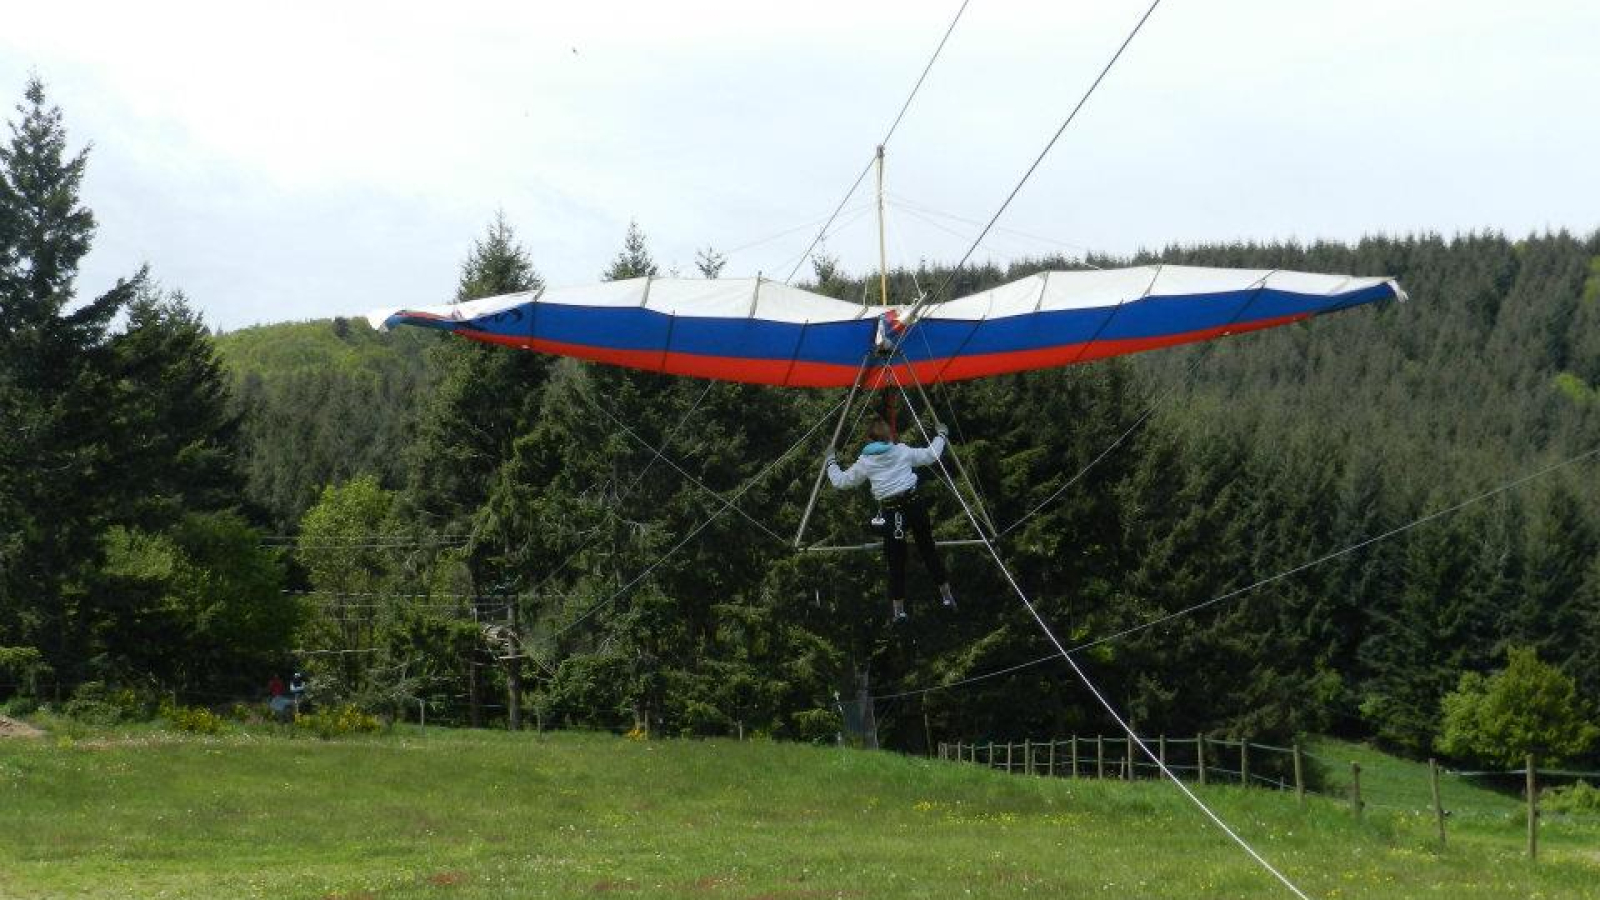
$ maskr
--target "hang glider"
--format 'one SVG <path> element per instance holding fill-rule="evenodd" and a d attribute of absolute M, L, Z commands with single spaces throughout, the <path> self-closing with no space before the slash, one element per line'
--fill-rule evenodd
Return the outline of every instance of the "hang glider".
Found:
<path fill-rule="evenodd" d="M 1066 365 L 1275 327 L 1325 313 L 1405 296 L 1393 279 L 1270 271 L 1158 265 L 1110 270 L 1044 272 L 951 302 L 867 307 L 758 278 L 715 280 L 644 278 L 507 295 L 434 308 L 376 310 L 367 318 L 379 330 L 403 324 L 447 330 L 474 340 L 657 372 L 719 380 L 793 387 L 850 387 L 867 365 L 863 386 L 880 387 L 893 375 L 932 384 Z M 894 356 L 873 351 L 897 346 Z"/>

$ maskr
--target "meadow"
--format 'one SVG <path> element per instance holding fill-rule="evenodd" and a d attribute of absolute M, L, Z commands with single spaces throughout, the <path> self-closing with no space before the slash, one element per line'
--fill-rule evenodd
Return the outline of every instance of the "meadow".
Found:
<path fill-rule="evenodd" d="M 1024 777 L 967 765 L 858 750 L 756 741 L 636 741 L 607 734 L 413 730 L 329 741 L 249 729 L 205 738 L 142 726 L 117 729 L 55 728 L 41 738 L 0 740 L 0 898 L 459 898 L 632 896 L 701 898 L 956 897 L 1278 898 L 1291 896 L 1196 812 L 1170 785 Z M 1374 805 L 1360 821 L 1336 798 L 1310 797 L 1302 808 L 1289 792 L 1210 785 L 1200 793 L 1217 811 L 1313 898 L 1600 898 L 1600 824 L 1582 819 L 1546 822 L 1538 862 L 1526 861 L 1516 797 L 1455 784 L 1446 800 L 1453 813 L 1448 847 L 1437 847 L 1431 817 L 1407 804 Z M 1353 745 L 1323 742 L 1314 751 L 1329 759 L 1359 754 L 1375 798 L 1384 784 L 1417 785 L 1414 766 Z"/>

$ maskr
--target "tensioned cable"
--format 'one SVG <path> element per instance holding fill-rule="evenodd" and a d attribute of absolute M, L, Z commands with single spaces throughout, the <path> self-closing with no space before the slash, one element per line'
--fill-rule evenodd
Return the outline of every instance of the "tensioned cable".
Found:
<path fill-rule="evenodd" d="M 760 239 L 743 244 L 725 251 L 726 256 L 743 252 L 766 244 L 827 221 L 826 219 L 819 218 L 783 230 Z M 871 204 L 863 204 L 851 211 L 853 214 L 871 209 Z"/>
<path fill-rule="evenodd" d="M 975 227 L 982 227 L 982 222 L 935 209 L 902 196 L 886 192 L 892 205 L 916 218 L 953 236 L 966 240 L 969 234 L 935 221 L 940 218 Z M 1078 251 L 1078 263 L 1090 269 L 1101 269 L 1102 267 L 1089 262 L 1088 257 L 1093 251 L 1087 246 L 1059 240 L 1009 227 L 997 226 L 993 231 L 1027 239 L 1059 248 L 1065 248 Z M 1001 249 L 987 245 L 979 245 L 984 249 L 999 253 Z"/>
<path fill-rule="evenodd" d="M 596 528 L 577 547 L 563 557 L 528 593 L 538 596 L 542 588 L 567 568 L 578 555 L 593 543 L 598 533 Z M 618 496 L 601 521 L 608 521 L 615 516 L 618 507 L 642 481 L 661 455 L 661 451 L 655 451 L 655 455 L 636 473 L 633 479 Z M 714 382 L 709 380 L 690 407 L 664 437 L 661 444 L 663 450 L 670 445 L 672 440 L 698 409 L 714 386 Z M 577 391 L 587 399 L 587 392 L 580 386 Z"/>
<path fill-rule="evenodd" d="M 1385 532 L 1363 540 L 1229 592 L 1123 630 L 1072 647 L 1069 652 L 1077 653 L 1148 629 L 1227 601 L 1400 534 L 1427 523 L 1487 500 L 1558 470 L 1600 455 L 1600 445 L 1585 452 L 1550 465 L 1445 508 L 1440 509 Z M 952 689 L 1046 663 L 1059 658 L 1056 653 L 942 685 L 876 696 L 871 699 L 888 700 Z"/>
<path fill-rule="evenodd" d="M 1067 662 L 1079 679 L 1128 737 L 1194 805 L 1252 858 L 1301 900 L 1311 899 L 1259 853 L 1193 792 L 1137 734 L 1081 668 L 1068 650 L 1064 647 L 1013 576 L 991 541 L 985 534 L 977 517 L 964 498 L 957 492 L 964 511 L 975 532 L 984 540 L 985 545 L 1000 571 L 1045 635 Z M 926 437 L 927 433 L 904 387 L 890 368 L 890 374 L 911 409 L 913 419 Z"/>
<path fill-rule="evenodd" d="M 886 146 L 894 134 L 958 23 L 971 0 L 963 0 L 941 39 L 879 145 Z M 799 268 L 811 254 L 827 232 L 833 220 L 849 201 L 873 167 L 877 158 L 876 151 L 864 167 L 838 205 L 784 281 L 786 285 L 793 279 Z"/>
<path fill-rule="evenodd" d="M 981 518 L 992 535 L 996 530 L 995 523 L 988 510 L 990 505 L 975 481 L 968 472 L 952 443 L 950 452 L 957 471 L 971 492 Z M 922 385 L 915 367 L 907 358 L 907 368 L 916 383 L 919 393 L 932 413 L 936 409 Z M 886 215 L 885 224 L 894 226 L 889 228 L 903 257 L 908 256 L 899 228 Z M 964 443 L 966 443 L 954 405 L 950 402 L 947 393 L 947 408 L 949 412 L 951 425 Z M 908 269 L 912 278 L 917 295 L 922 296 L 922 287 L 916 270 Z M 919 332 L 932 357 L 932 349 L 925 332 Z M 943 466 L 942 457 L 938 463 Z"/>
<path fill-rule="evenodd" d="M 604 599 L 593 604 L 575 619 L 548 636 L 547 640 L 554 641 L 621 597 L 728 511 L 746 493 L 762 480 L 815 434 L 819 427 L 844 405 L 845 400 L 841 400 L 830 407 L 787 449 L 750 478 L 733 493 L 728 502 L 705 519 L 671 548 L 642 570 L 635 577 Z"/>
<path fill-rule="evenodd" d="M 1002 538 L 1042 510 L 1091 471 L 1157 411 L 1178 388 L 1188 383 L 1199 366 L 1213 351 L 1217 343 L 1214 339 L 1207 342 L 1185 370 L 1182 376 L 1157 395 L 1132 424 L 1098 455 L 1043 501 L 997 534 Z M 1278 270 L 1271 270 L 1252 286 L 1250 297 L 1221 328 L 1224 332 L 1240 319 L 1265 291 L 1267 282 Z M 1072 362 L 1079 362 L 1127 302 L 1118 304 L 1089 341 L 1084 345 Z M 1145 293 L 1147 297 L 1162 269 L 1158 264 L 1156 273 Z"/>
<path fill-rule="evenodd" d="M 781 543 L 788 543 L 767 525 L 736 506 L 721 494 L 707 486 L 698 478 L 688 472 L 664 454 L 663 450 L 654 447 L 608 410 L 605 405 L 584 392 L 586 399 L 608 419 L 639 444 L 653 453 L 652 463 L 657 460 L 663 462 L 696 487 L 720 503 L 730 507 L 741 516 L 763 532 Z"/>
<path fill-rule="evenodd" d="M 987 235 L 1091 97 L 1159 5 L 1162 0 L 1153 0 L 1150 6 L 1079 100 L 1041 152 L 975 239 L 972 245 L 953 268 L 938 292 L 942 295 L 950 286 L 979 244 Z M 915 305 L 907 316 L 908 321 L 913 320 L 916 309 Z"/>

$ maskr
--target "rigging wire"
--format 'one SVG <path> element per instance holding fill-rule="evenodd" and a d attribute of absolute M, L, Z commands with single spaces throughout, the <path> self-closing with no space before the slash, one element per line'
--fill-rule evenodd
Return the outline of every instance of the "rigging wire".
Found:
<path fill-rule="evenodd" d="M 887 146 L 965 11 L 971 0 L 964 0 L 961 4 L 882 140 L 878 142 L 879 147 Z M 877 157 L 876 151 L 861 171 L 837 207 L 785 279 L 784 284 L 791 282 L 802 264 L 811 254 L 826 233 L 833 220 L 851 199 L 875 164 Z"/>
<path fill-rule="evenodd" d="M 964 240 L 968 239 L 968 234 L 938 223 L 935 219 L 944 219 L 975 227 L 981 227 L 983 222 L 939 210 L 897 194 L 888 193 L 892 205 L 920 220 Z M 1008 234 L 1057 247 L 1079 251 L 1077 263 L 1092 269 L 1103 268 L 1088 261 L 1092 253 L 1092 249 L 1084 245 L 1060 240 L 1005 226 L 996 226 L 992 231 Z M 979 245 L 984 249 L 999 253 L 1001 249 L 986 245 Z"/>
<path fill-rule="evenodd" d="M 732 509 L 749 522 L 766 534 L 781 543 L 788 543 L 767 525 L 735 505 L 721 494 L 707 486 L 698 478 L 688 472 L 664 454 L 663 450 L 657 449 L 614 415 L 602 402 L 584 392 L 585 398 L 608 419 L 631 438 L 653 453 L 652 462 L 659 460 L 674 470 L 683 478 L 717 501 Z"/>
<path fill-rule="evenodd" d="M 547 640 L 554 641 L 569 632 L 601 610 L 626 594 L 636 585 L 685 546 L 695 537 L 720 518 L 746 493 L 762 481 L 778 466 L 809 440 L 828 419 L 846 403 L 842 399 L 826 410 L 796 441 L 738 488 L 724 505 L 706 518 L 672 547 L 643 569 L 632 579 L 610 595 L 587 608 L 576 618 L 548 636 Z"/>
<path fill-rule="evenodd" d="M 991 534 L 995 533 L 996 527 L 988 509 L 991 505 L 967 470 L 953 444 L 948 448 L 958 473 L 967 486 L 983 521 Z M 920 394 L 932 414 L 937 418 L 937 412 L 927 393 L 923 388 L 914 366 L 907 359 L 907 367 L 916 383 Z M 953 402 L 948 402 L 948 391 L 946 397 L 951 424 L 962 443 L 966 442 Z M 888 229 L 893 235 L 903 257 L 908 256 L 898 226 L 886 215 L 885 224 L 893 226 Z M 923 293 L 919 277 L 915 269 L 908 269 L 919 298 Z M 923 341 L 932 357 L 932 349 L 924 332 Z"/>
<path fill-rule="evenodd" d="M 1062 123 L 1043 149 L 981 231 L 971 246 L 953 268 L 937 293 L 942 295 L 947 290 L 982 240 L 994 226 L 1098 88 L 1108 74 L 1160 4 L 1161 0 L 1154 0 Z M 915 306 L 906 318 L 914 320 Z"/>
<path fill-rule="evenodd" d="M 1439 509 L 1387 531 L 1344 547 L 1247 585 L 1129 628 L 1082 643 L 1070 648 L 1068 652 L 1076 653 L 1129 636 L 1225 602 L 1393 537 L 1420 526 L 1488 500 L 1556 471 L 1600 455 L 1600 445 L 1584 452 L 1549 465 L 1447 507 Z M 1049 655 L 941 685 L 875 696 L 872 700 L 889 700 L 953 689 L 1047 663 L 1060 658 L 1058 653 Z"/>
<path fill-rule="evenodd" d="M 978 518 L 964 498 L 957 492 L 964 512 L 975 532 L 982 539 L 1000 571 L 1047 638 L 1069 665 L 1079 679 L 1128 737 L 1197 808 L 1260 865 L 1301 900 L 1310 900 L 1303 892 L 1238 834 L 1189 788 L 1137 734 L 1099 689 L 1060 641 L 1013 576 L 991 540 L 985 535 Z M 905 398 L 917 426 L 926 438 L 927 432 L 909 396 L 891 368 L 890 375 Z"/>
<path fill-rule="evenodd" d="M 536 584 L 530 589 L 530 593 L 538 596 L 542 588 L 567 568 L 578 555 L 593 543 L 599 533 L 597 529 L 591 531 L 579 545 L 570 552 Z M 708 380 L 705 386 L 686 412 L 666 434 L 660 446 L 663 450 L 670 445 L 673 439 L 699 408 L 715 383 Z M 633 479 L 618 496 L 607 512 L 606 521 L 615 516 L 620 505 L 639 485 L 657 460 L 662 456 L 658 450 L 652 457 L 635 475 Z M 580 389 L 580 393 L 587 397 L 587 393 Z"/>

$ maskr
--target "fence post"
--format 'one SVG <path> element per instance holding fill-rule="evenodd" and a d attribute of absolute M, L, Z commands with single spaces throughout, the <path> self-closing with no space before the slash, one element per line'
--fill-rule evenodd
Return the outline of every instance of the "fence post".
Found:
<path fill-rule="evenodd" d="M 1429 763 L 1431 790 L 1440 846 L 1444 848 L 1446 841 L 1446 830 L 1445 815 L 1441 801 L 1438 766 L 1435 759 L 1430 758 Z"/>
<path fill-rule="evenodd" d="M 1103 780 L 1105 777 L 1105 772 L 1104 765 L 1105 761 L 1104 748 L 1104 740 L 1103 735 L 1097 735 L 1096 739 L 1097 751 L 1097 761 L 1096 778 Z"/>
<path fill-rule="evenodd" d="M 995 768 L 994 761 L 994 744 L 991 740 L 987 745 L 986 764 L 987 768 L 991 769 Z"/>
<path fill-rule="evenodd" d="M 1167 752 L 1166 751 L 1166 739 L 1164 733 L 1158 737 L 1158 758 L 1160 765 L 1159 767 L 1164 770 L 1166 767 Z"/>
<path fill-rule="evenodd" d="M 1131 781 L 1135 780 L 1135 752 L 1136 738 L 1131 729 L 1128 734 L 1127 743 L 1127 780 Z"/>
<path fill-rule="evenodd" d="M 1049 743 L 1047 759 L 1047 776 L 1051 778 L 1055 778 L 1055 754 L 1057 741 L 1052 737 Z"/>
<path fill-rule="evenodd" d="M 1527 843 L 1529 861 L 1535 860 L 1537 853 L 1538 809 L 1538 797 L 1533 754 L 1527 754 L 1526 759 L 1527 830 L 1528 834 Z"/>
<path fill-rule="evenodd" d="M 1031 739 L 1026 738 L 1023 745 L 1024 753 L 1024 774 L 1030 776 L 1034 774 L 1033 760 Z"/>
<path fill-rule="evenodd" d="M 1241 738 L 1240 743 L 1241 786 L 1248 788 L 1250 786 L 1249 779 L 1249 755 L 1248 753 L 1249 743 L 1247 738 Z"/>
<path fill-rule="evenodd" d="M 1079 777 L 1078 754 L 1078 738 L 1075 734 L 1071 736 L 1070 743 L 1071 767 L 1071 778 L 1075 780 Z"/>
<path fill-rule="evenodd" d="M 1358 818 L 1362 817 L 1363 803 L 1361 798 L 1360 777 L 1361 768 L 1358 762 L 1351 761 L 1351 786 L 1350 801 L 1354 815 Z"/>
<path fill-rule="evenodd" d="M 418 698 L 419 716 L 419 727 L 421 732 L 425 734 L 426 730 L 426 711 L 425 700 Z"/>
<path fill-rule="evenodd" d="M 1304 804 L 1304 785 L 1302 752 L 1300 743 L 1296 742 L 1292 745 L 1294 778 L 1297 802 L 1302 805 Z"/>
<path fill-rule="evenodd" d="M 1198 779 L 1199 784 L 1203 786 L 1207 784 L 1207 777 L 1205 755 L 1205 738 L 1203 734 L 1197 736 L 1196 742 L 1197 750 L 1197 757 Z"/>
<path fill-rule="evenodd" d="M 1011 775 L 1011 742 L 1006 740 L 1006 774 Z"/>

